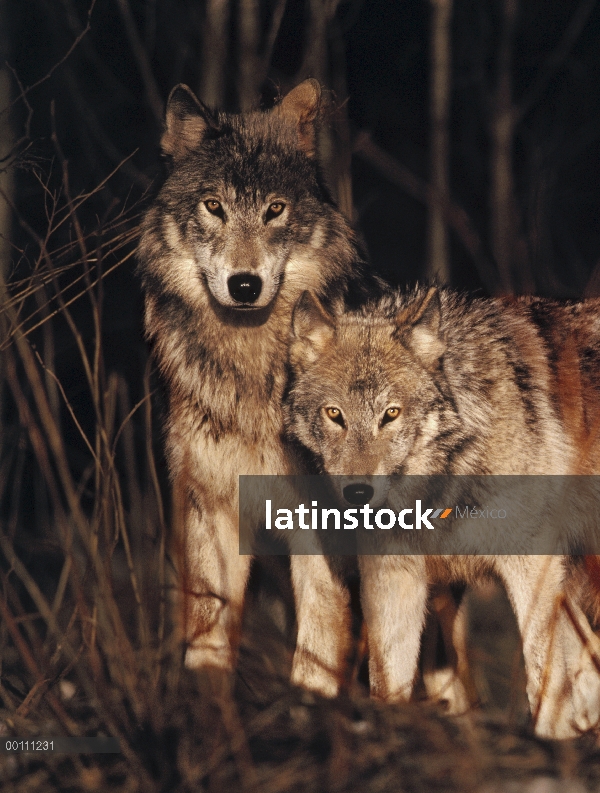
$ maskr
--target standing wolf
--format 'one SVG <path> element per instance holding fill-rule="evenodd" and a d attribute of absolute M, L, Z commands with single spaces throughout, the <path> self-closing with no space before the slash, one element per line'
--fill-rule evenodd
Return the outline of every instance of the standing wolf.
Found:
<path fill-rule="evenodd" d="M 507 475 L 600 474 L 600 300 L 566 304 L 531 298 L 516 300 L 471 299 L 448 290 L 418 288 L 409 293 L 392 293 L 361 309 L 333 317 L 308 293 L 300 300 L 294 314 L 291 358 L 294 380 L 286 404 L 287 434 L 311 452 L 322 472 L 338 476 L 339 497 L 355 503 L 359 489 L 369 499 L 385 499 L 386 494 L 377 494 L 375 475 L 410 474 Z M 567 556 L 382 556 L 360 557 L 361 599 L 369 636 L 371 690 L 375 696 L 391 701 L 409 698 L 414 680 L 430 585 L 440 582 L 471 581 L 490 573 L 501 577 L 512 603 L 522 636 L 530 705 L 539 735 L 564 738 L 596 725 L 600 717 L 600 678 L 590 651 L 597 652 L 599 644 L 582 612 L 586 603 L 577 564 Z M 569 601 L 572 620 L 555 608 L 564 596 Z"/>
<path fill-rule="evenodd" d="M 291 317 L 295 302 L 306 288 L 329 300 L 345 297 L 352 281 L 361 282 L 362 261 L 354 235 L 325 189 L 315 157 L 316 128 L 321 112 L 321 92 L 317 82 L 309 79 L 288 94 L 272 111 L 232 115 L 207 110 L 185 86 L 176 86 L 169 97 L 161 146 L 172 167 L 170 174 L 145 218 L 139 252 L 139 267 L 145 293 L 145 329 L 168 392 L 167 458 L 174 489 L 179 546 L 177 550 L 188 667 L 212 666 L 230 670 L 234 663 L 250 559 L 238 554 L 238 474 L 287 474 L 299 471 L 282 443 L 282 401 Z M 340 612 L 348 611 L 347 594 L 332 578 L 323 558 L 294 558 L 292 572 L 298 623 L 298 637 L 293 669 L 294 682 L 335 695 L 347 649 L 333 638 L 325 640 L 327 616 L 337 624 Z M 311 622 L 316 604 L 314 586 L 320 582 L 337 596 L 327 604 L 320 603 L 322 634 Z"/>

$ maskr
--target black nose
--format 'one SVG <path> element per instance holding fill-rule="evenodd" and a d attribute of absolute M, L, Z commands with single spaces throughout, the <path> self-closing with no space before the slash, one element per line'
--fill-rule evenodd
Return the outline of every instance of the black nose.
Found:
<path fill-rule="evenodd" d="M 359 505 L 365 505 L 370 501 L 374 494 L 374 489 L 370 485 L 358 483 L 346 486 L 343 490 L 344 497 L 348 503 Z"/>
<path fill-rule="evenodd" d="M 243 303 L 254 303 L 258 298 L 261 292 L 262 286 L 261 278 L 255 275 L 245 273 L 232 276 L 228 279 L 228 287 L 230 295 L 236 302 Z"/>

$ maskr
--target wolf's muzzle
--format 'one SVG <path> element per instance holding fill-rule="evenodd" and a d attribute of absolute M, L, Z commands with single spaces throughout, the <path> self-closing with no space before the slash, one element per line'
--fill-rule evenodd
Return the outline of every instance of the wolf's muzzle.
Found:
<path fill-rule="evenodd" d="M 258 298 L 262 289 L 262 279 L 258 276 L 246 273 L 243 273 L 231 276 L 228 280 L 228 289 L 231 296 L 237 303 L 253 304 Z"/>
<path fill-rule="evenodd" d="M 343 493 L 345 500 L 349 503 L 356 505 L 365 505 L 373 498 L 374 492 L 374 488 L 369 485 L 360 483 L 356 483 L 343 488 Z"/>

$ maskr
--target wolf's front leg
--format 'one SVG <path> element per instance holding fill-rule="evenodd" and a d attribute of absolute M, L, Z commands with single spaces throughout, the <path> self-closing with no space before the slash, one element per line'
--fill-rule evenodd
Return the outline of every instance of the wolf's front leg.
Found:
<path fill-rule="evenodd" d="M 428 587 L 424 557 L 382 556 L 361 556 L 359 560 L 362 609 L 367 624 L 369 647 L 369 670 L 371 694 L 376 698 L 388 701 L 408 701 L 411 696 L 417 671 L 421 637 L 425 621 Z"/>
<path fill-rule="evenodd" d="M 298 626 L 297 643 L 293 661 L 292 682 L 328 697 L 336 696 L 346 676 L 351 646 L 351 617 L 348 590 L 331 569 L 325 555 L 291 555 L 291 570 Z"/>
<path fill-rule="evenodd" d="M 213 667 L 229 670 L 233 669 L 240 635 L 245 590 L 249 572 L 251 557 L 239 555 L 238 520 L 237 511 L 231 503 L 213 504 L 211 510 L 193 502 L 188 495 L 184 508 L 175 553 L 180 574 L 183 629 L 186 645 L 185 664 L 188 668 Z"/>

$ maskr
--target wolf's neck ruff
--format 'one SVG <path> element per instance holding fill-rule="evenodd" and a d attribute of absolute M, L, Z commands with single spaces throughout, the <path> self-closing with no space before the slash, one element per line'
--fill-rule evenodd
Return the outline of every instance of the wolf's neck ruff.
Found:
<path fill-rule="evenodd" d="M 327 263 L 324 250 L 297 245 L 285 263 L 287 272 L 271 304 L 264 309 L 246 310 L 221 306 L 196 274 L 191 277 L 197 281 L 186 290 L 169 290 L 168 282 L 147 285 L 146 299 L 147 327 L 161 371 L 171 385 L 181 396 L 194 401 L 196 411 L 208 406 L 212 417 L 235 432 L 248 425 L 250 414 L 267 409 L 270 404 L 280 405 L 285 377 L 284 370 L 293 305 L 306 283 L 312 282 L 319 291 L 324 291 L 322 272 Z M 339 278 L 329 287 L 330 293 L 342 293 L 344 282 Z M 165 249 L 164 259 L 176 263 L 177 249 Z M 185 244 L 182 239 L 179 252 Z M 355 258 L 349 255 L 349 264 Z"/>
<path fill-rule="evenodd" d="M 306 288 L 333 299 L 344 294 L 348 281 L 360 267 L 361 258 L 351 230 L 326 194 L 312 150 L 309 122 L 316 117 L 318 96 L 308 97 L 308 108 L 297 100 L 283 103 L 270 113 L 256 113 L 241 117 L 207 113 L 183 88 L 175 89 L 170 100 L 163 146 L 173 160 L 173 171 L 146 218 L 140 248 L 140 269 L 146 293 L 146 329 L 162 373 L 178 398 L 193 401 L 195 410 L 205 415 L 207 431 L 213 421 L 220 431 L 243 432 L 253 423 L 248 417 L 258 411 L 276 412 L 284 389 L 284 368 L 293 304 Z"/>
<path fill-rule="evenodd" d="M 517 300 L 474 299 L 449 290 L 418 290 L 391 294 L 335 318 L 318 309 L 318 302 L 303 298 L 296 309 L 291 359 L 296 378 L 287 409 L 291 434 L 322 458 L 324 432 L 331 434 L 331 462 L 322 461 L 324 470 L 333 474 L 361 473 L 454 474 L 595 474 L 600 464 L 597 439 L 600 435 L 598 355 L 600 300 L 575 304 L 528 297 Z M 322 409 L 334 407 L 337 421 L 328 420 Z M 385 410 L 394 410 L 394 423 L 387 425 Z M 348 470 L 360 459 L 365 470 Z M 331 406 L 318 402 L 330 392 Z M 345 454 L 333 454 L 338 442 Z M 339 431 L 348 420 L 347 436 Z"/>

